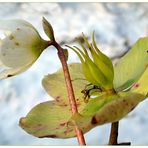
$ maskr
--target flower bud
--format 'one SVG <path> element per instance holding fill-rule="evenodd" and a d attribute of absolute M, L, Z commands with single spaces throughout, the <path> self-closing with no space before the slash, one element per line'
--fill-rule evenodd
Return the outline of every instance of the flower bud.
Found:
<path fill-rule="evenodd" d="M 52 27 L 50 23 L 43 17 L 42 24 L 43 22 L 43 27 L 44 31 L 48 37 L 49 37 L 51 41 L 54 41 L 55 40 L 54 36 L 54 32 Z"/>
<path fill-rule="evenodd" d="M 93 35 L 93 43 L 90 44 L 84 34 L 83 35 L 83 39 L 86 46 L 86 48 L 83 44 L 82 41 L 79 41 L 79 43 L 81 46 L 83 50 L 83 51 L 77 47 L 74 46 L 73 48 L 71 47 L 70 47 L 79 57 L 81 61 L 83 69 L 84 74 L 87 80 L 93 84 L 98 86 L 105 90 L 108 90 L 113 89 L 113 79 L 114 75 L 113 66 L 111 60 L 98 49 L 94 38 L 94 32 Z M 91 53 L 88 53 L 88 49 L 89 51 Z"/>

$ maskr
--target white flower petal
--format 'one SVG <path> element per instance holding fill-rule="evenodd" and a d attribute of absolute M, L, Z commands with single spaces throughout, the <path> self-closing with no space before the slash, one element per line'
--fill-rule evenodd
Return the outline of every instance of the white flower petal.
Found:
<path fill-rule="evenodd" d="M 28 26 L 26 25 L 22 25 L 20 24 L 19 26 L 15 27 L 15 28 L 11 33 L 10 29 L 11 31 L 11 28 L 8 28 L 8 30 L 4 32 L 9 36 L 9 39 L 13 41 L 14 38 L 16 42 L 16 40 L 18 41 L 22 41 L 20 42 L 25 43 L 25 45 L 29 45 L 29 46 L 34 42 L 32 41 L 41 40 L 41 38 L 39 34 L 33 26 L 29 27 L 27 27 L 32 24 L 29 24 Z M 2 29 L 1 27 L 0 25 L 0 29 Z M 1 25 L 1 21 L 0 23 Z M 13 26 L 13 23 L 12 24 Z"/>
<path fill-rule="evenodd" d="M 10 31 L 4 31 L 5 38 L 6 37 L 10 35 L 11 35 L 12 32 Z"/>
<path fill-rule="evenodd" d="M 31 62 L 35 60 L 39 56 L 42 51 L 41 49 L 40 51 L 42 44 L 42 40 L 38 34 L 37 34 L 36 30 L 31 28 L 32 27 L 24 27 L 20 26 L 19 30 L 18 28 L 8 36 L 4 39 L 1 41 L 0 48 L 0 58 L 3 64 L 9 67 L 17 68 L 18 67 L 26 65 Z"/>
<path fill-rule="evenodd" d="M 29 68 L 34 62 L 31 63 L 23 67 L 13 68 L 8 68 L 10 69 L 3 68 L 3 69 L 0 73 L 0 80 L 3 79 L 14 76 L 15 75 L 23 72 Z"/>
<path fill-rule="evenodd" d="M 17 19 L 13 19 L 15 20 L 0 20 L 0 30 L 5 30 L 14 31 L 19 28 L 21 27 L 19 26 L 26 27 L 31 27 L 33 29 L 35 28 L 32 26 L 33 25 L 28 22 L 23 20 Z"/>
<path fill-rule="evenodd" d="M 48 45 L 48 41 L 44 41 L 40 36 L 36 29 L 29 23 L 23 20 L 6 20 L 4 21 L 0 21 L 0 29 L 3 29 L 6 34 L 6 37 L 0 41 L 0 80 L 1 79 L 15 75 L 24 71 L 28 68 L 35 62 L 42 52 Z M 2 69 L 4 70 L 1 71 L 1 68 Z"/>
<path fill-rule="evenodd" d="M 7 35 L 7 36 L 11 34 L 13 32 L 14 34 L 14 32 L 18 35 L 20 36 L 18 37 L 22 36 L 23 32 L 24 34 L 23 38 L 25 39 L 28 39 L 30 42 L 33 36 L 34 37 L 37 39 L 41 39 L 41 38 L 38 32 L 34 27 L 33 25 L 28 22 L 24 20 L 17 19 L 15 20 L 0 20 L 0 30 L 2 30 L 5 32 L 3 33 Z M 29 35 L 28 38 L 26 35 Z M 22 30 L 22 34 L 21 32 Z M 25 38 L 24 37 L 25 35 Z"/>
<path fill-rule="evenodd" d="M 37 57 L 32 54 L 34 53 L 32 53 L 28 50 L 25 49 L 27 48 L 10 48 L 12 49 L 7 48 L 6 49 L 1 51 L 0 54 L 1 63 L 6 66 L 12 68 L 17 68 L 25 65 L 33 61 L 39 57 L 37 55 Z"/>

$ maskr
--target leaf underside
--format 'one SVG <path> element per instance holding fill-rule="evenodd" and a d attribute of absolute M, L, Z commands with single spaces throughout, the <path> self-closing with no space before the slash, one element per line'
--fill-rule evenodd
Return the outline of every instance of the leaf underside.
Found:
<path fill-rule="evenodd" d="M 114 70 L 114 88 L 117 90 L 115 91 L 120 91 L 126 89 L 130 87 L 139 79 L 146 69 L 146 68 L 148 64 L 148 37 L 143 37 L 145 38 L 140 38 L 134 45 L 130 51 L 118 61 L 117 65 L 115 65 Z"/>
<path fill-rule="evenodd" d="M 70 109 L 63 75 L 62 70 L 60 70 L 53 74 L 46 76 L 45 77 L 42 82 L 45 89 L 55 100 L 42 103 L 36 106 L 29 112 L 25 118 L 21 118 L 20 125 L 24 130 L 30 134 L 40 138 L 46 137 L 57 138 L 66 138 L 75 137 L 74 122 L 82 129 L 84 133 L 99 125 L 112 122 L 119 120 L 125 116 L 140 102 L 146 97 L 142 95 L 135 93 L 130 93 L 126 92 L 110 95 L 104 93 L 98 92 L 100 94 L 95 98 L 90 98 L 86 104 L 84 101 L 83 95 L 81 92 L 85 87 L 88 83 L 84 78 L 82 74 L 81 63 L 69 64 L 69 69 L 72 77 L 72 81 L 74 88 L 79 114 L 72 115 Z"/>
<path fill-rule="evenodd" d="M 68 104 L 60 104 L 56 101 L 50 101 L 42 103 L 34 107 L 28 114 L 25 118 L 21 118 L 20 122 L 20 126 L 27 132 L 30 134 L 40 138 L 48 137 L 55 138 L 66 138 L 75 137 L 74 122 L 76 122 L 77 126 L 82 129 L 84 133 L 85 133 L 90 130 L 94 127 L 107 123 L 114 122 L 119 120 L 129 113 L 138 103 L 144 99 L 143 95 L 138 94 L 134 93 L 121 93 L 121 94 L 110 96 L 109 97 L 105 95 L 106 96 L 99 97 L 95 99 L 91 99 L 88 103 L 83 104 L 83 109 L 80 111 L 79 109 L 79 114 L 72 115 Z"/>
<path fill-rule="evenodd" d="M 147 71 L 145 71 L 138 81 L 134 84 L 130 91 L 133 92 L 140 93 L 146 96 L 147 94 L 148 96 L 148 66 L 146 70 Z"/>

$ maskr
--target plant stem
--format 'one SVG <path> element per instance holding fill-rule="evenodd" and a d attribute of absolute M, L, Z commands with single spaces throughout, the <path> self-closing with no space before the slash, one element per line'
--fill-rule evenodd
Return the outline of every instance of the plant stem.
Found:
<path fill-rule="evenodd" d="M 64 53 L 62 47 L 55 41 L 50 41 L 49 44 L 54 46 L 58 51 L 58 55 L 61 62 L 64 74 L 66 85 L 68 94 L 69 102 L 71 108 L 72 114 L 78 113 L 77 105 L 76 102 L 74 94 L 73 87 L 71 81 L 70 74 L 68 68 L 68 67 Z M 79 144 L 80 145 L 86 145 L 85 142 L 84 136 L 82 130 L 77 127 L 77 125 L 75 125 L 75 130 Z"/>
<path fill-rule="evenodd" d="M 109 143 L 108 145 L 118 145 L 118 140 L 117 142 L 118 137 L 118 133 L 119 121 L 115 122 L 114 121 L 111 125 L 111 130 L 110 134 Z"/>

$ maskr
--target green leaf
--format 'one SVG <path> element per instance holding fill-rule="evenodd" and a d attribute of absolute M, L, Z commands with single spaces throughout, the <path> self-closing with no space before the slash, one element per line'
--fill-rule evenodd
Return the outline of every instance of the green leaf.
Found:
<path fill-rule="evenodd" d="M 55 101 L 49 101 L 40 104 L 34 107 L 28 114 L 25 118 L 21 118 L 20 121 L 19 125 L 28 133 L 35 136 L 36 137 L 42 138 L 46 137 L 57 138 L 66 138 L 75 136 L 75 134 L 74 130 L 72 126 L 70 127 L 67 126 L 67 122 L 71 116 L 71 111 L 69 107 L 65 104 L 60 105 Z"/>
<path fill-rule="evenodd" d="M 44 31 L 46 34 L 50 39 L 50 40 L 54 41 L 55 40 L 54 36 L 54 32 L 51 24 L 43 17 L 42 23 L 43 21 L 43 27 Z"/>
<path fill-rule="evenodd" d="M 138 81 L 139 82 L 136 82 L 133 86 L 130 91 L 142 94 L 146 96 L 147 94 L 148 96 L 148 68 L 147 68 L 143 75 L 141 77 Z"/>
<path fill-rule="evenodd" d="M 45 77 L 42 82 L 45 89 L 52 97 L 54 97 L 55 101 L 50 101 L 42 103 L 33 108 L 28 114 L 25 118 L 21 118 L 20 122 L 20 126 L 27 132 L 37 137 L 44 138 L 42 137 L 62 138 L 75 137 L 74 126 L 67 126 L 68 122 L 72 116 L 70 106 L 69 108 L 69 103 L 66 89 L 65 84 L 65 82 L 62 69 L 61 69 L 56 72 L 56 73 L 45 76 Z M 85 88 L 85 87 L 88 83 L 84 78 L 83 74 L 81 72 L 81 64 L 77 63 L 76 63 L 68 65 L 71 74 L 72 82 L 73 83 L 77 106 L 79 111 L 80 111 L 84 108 L 85 104 L 81 90 Z"/>
<path fill-rule="evenodd" d="M 28 133 L 37 137 L 42 138 L 46 137 L 57 138 L 68 138 L 76 136 L 75 133 L 74 126 L 74 122 L 82 129 L 84 133 L 85 133 L 90 130 L 96 126 L 101 125 L 107 123 L 114 122 L 119 120 L 129 113 L 138 103 L 144 99 L 144 96 L 140 94 L 132 93 L 119 93 L 121 94 L 109 96 L 105 95 L 94 99 L 90 99 L 88 103 L 83 104 L 83 109 L 79 110 L 80 114 L 76 114 L 72 116 L 70 108 L 68 104 L 60 103 L 56 101 L 50 101 L 42 103 L 34 107 L 28 114 L 25 118 L 21 118 L 20 121 L 19 125 Z"/>
<path fill-rule="evenodd" d="M 72 81 L 76 98 L 76 102 L 78 109 L 79 114 L 72 115 L 66 91 L 65 83 L 62 69 L 53 74 L 51 74 L 45 77 L 42 82 L 45 89 L 52 97 L 54 97 L 55 101 L 50 101 L 42 103 L 36 106 L 28 113 L 26 117 L 20 119 L 19 125 L 28 133 L 37 137 L 42 138 L 46 137 L 57 138 L 66 138 L 75 137 L 75 131 L 74 127 L 75 123 L 82 129 L 84 133 L 88 132 L 88 131 L 97 126 L 103 124 L 117 121 L 121 119 L 125 116 L 136 107 L 136 105 L 146 98 L 146 97 L 140 94 L 134 93 L 125 92 L 121 92 L 117 94 L 112 94 L 108 95 L 105 93 L 98 93 L 98 97 L 94 98 L 90 98 L 86 104 L 84 101 L 83 94 L 80 92 L 85 88 L 88 83 L 84 78 L 82 71 L 82 66 L 78 63 L 74 63 L 69 65 L 69 69 L 71 74 Z"/>
<path fill-rule="evenodd" d="M 145 38 L 140 38 L 134 45 L 130 51 L 123 57 L 122 57 L 114 68 L 114 88 L 117 90 L 115 91 L 120 91 L 126 89 L 130 87 L 139 79 L 146 69 L 146 65 L 148 64 L 148 37 L 143 37 Z"/>
<path fill-rule="evenodd" d="M 73 121 L 76 121 L 77 125 L 82 129 L 89 130 L 96 126 L 117 121 L 118 121 L 124 117 L 136 107 L 145 97 L 144 95 L 133 93 L 127 93 L 123 92 L 116 95 L 109 95 L 111 96 L 106 95 L 98 97 L 94 99 L 89 100 L 85 107 L 80 113 L 80 115 L 74 115 L 69 122 L 69 125 L 73 125 Z"/>
<path fill-rule="evenodd" d="M 65 102 L 68 102 L 67 90 L 66 88 L 64 76 L 62 68 L 55 73 L 54 74 L 50 74 L 44 77 L 42 81 L 42 84 L 47 93 L 54 98 L 59 98 L 57 97 L 61 96 Z M 74 88 L 74 92 L 77 100 L 79 100 L 83 101 L 83 94 L 81 92 L 85 87 L 88 83 L 88 81 L 86 81 L 84 76 L 82 72 L 82 67 L 80 63 L 73 63 L 68 65 L 71 76 L 72 82 Z"/>

